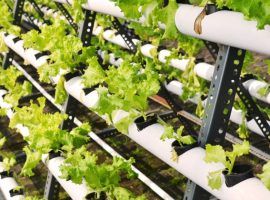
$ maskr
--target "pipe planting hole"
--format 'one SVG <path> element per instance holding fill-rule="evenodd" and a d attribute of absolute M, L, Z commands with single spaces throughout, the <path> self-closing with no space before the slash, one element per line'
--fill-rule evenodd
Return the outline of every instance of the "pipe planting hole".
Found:
<path fill-rule="evenodd" d="M 234 60 L 234 65 L 239 65 L 240 61 L 238 60 Z"/>
<path fill-rule="evenodd" d="M 238 50 L 237 55 L 240 56 L 241 56 L 243 52 L 241 51 L 243 50 Z"/>

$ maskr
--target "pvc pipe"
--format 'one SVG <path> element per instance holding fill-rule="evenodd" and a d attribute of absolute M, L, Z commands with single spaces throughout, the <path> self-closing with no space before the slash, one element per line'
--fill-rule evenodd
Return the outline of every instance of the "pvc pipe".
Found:
<path fill-rule="evenodd" d="M 54 17 L 54 18 L 58 17 L 62 20 L 66 20 L 66 18 L 58 11 L 54 12 L 56 11 L 48 7 L 44 6 L 42 6 L 41 9 L 42 12 L 49 17 Z"/>
<path fill-rule="evenodd" d="M 63 165 L 65 160 L 63 157 L 56 157 L 52 159 L 48 160 L 48 153 L 47 155 L 43 155 L 43 157 L 42 159 L 44 163 L 52 174 L 57 180 L 64 189 L 67 192 L 71 199 L 76 200 L 81 200 L 85 199 L 86 195 L 90 193 L 90 191 L 87 186 L 84 180 L 82 183 L 83 184 L 76 184 L 71 181 L 72 180 L 67 181 L 64 179 L 60 178 L 60 177 L 62 174 L 60 170 L 61 165 Z"/>
<path fill-rule="evenodd" d="M 97 103 L 99 98 L 98 93 L 96 90 L 93 91 L 88 94 L 85 94 L 83 90 L 84 86 L 82 83 L 82 78 L 80 77 L 75 77 L 65 82 L 64 86 L 67 92 L 88 108 L 93 108 L 96 104 Z"/>
<path fill-rule="evenodd" d="M 108 54 L 109 56 L 109 63 L 116 66 L 120 66 L 123 61 L 123 59 L 121 58 L 116 58 L 114 54 L 115 53 L 110 53 Z M 103 60 L 105 60 L 105 58 L 106 52 L 101 50 L 98 50 L 98 54 L 100 55 Z"/>
<path fill-rule="evenodd" d="M 205 151 L 203 148 L 199 147 L 194 148 L 186 152 L 178 157 L 178 162 L 171 161 L 171 151 L 172 149 L 171 144 L 173 140 L 169 140 L 161 141 L 160 138 L 165 128 L 159 124 L 154 124 L 146 128 L 141 131 L 138 131 L 136 125 L 132 124 L 129 128 L 129 137 L 137 143 L 146 149 L 166 163 L 197 184 L 215 196 L 220 199 L 227 200 L 259 200 L 266 200 L 270 198 L 270 192 L 263 184 L 259 179 L 255 178 L 251 178 L 244 181 L 232 187 L 228 188 L 225 184 L 223 174 L 222 176 L 223 184 L 220 190 L 213 190 L 208 186 L 208 182 L 207 177 L 209 172 L 210 172 L 224 168 L 221 163 L 204 163 Z M 148 145 L 150 144 L 156 144 L 154 145 Z"/>
<path fill-rule="evenodd" d="M 16 195 L 12 197 L 11 198 L 10 191 L 15 188 L 19 186 L 13 177 L 9 177 L 3 178 L 0 177 L 0 185 L 1 191 L 4 196 L 6 200 L 20 200 L 24 198 L 24 195 Z M 3 162 L 0 162 L 0 172 L 6 171 L 5 166 Z"/>
<path fill-rule="evenodd" d="M 190 5 L 180 4 L 178 9 L 175 15 L 175 23 L 179 31 L 187 35 L 210 41 L 217 43 L 231 46 L 249 50 L 264 54 L 270 55 L 270 26 L 265 26 L 264 30 L 258 30 L 256 26 L 257 25 L 256 21 L 247 21 L 242 13 L 230 11 L 219 11 L 209 15 L 205 16 L 201 23 L 202 30 L 202 34 L 197 34 L 194 29 L 194 24 L 196 19 L 202 11 L 203 7 L 194 6 Z"/>
<path fill-rule="evenodd" d="M 141 53 L 145 56 L 153 59 L 154 58 L 152 54 L 154 52 L 152 51 L 157 51 L 157 47 L 151 44 L 146 44 L 140 47 L 142 48 L 140 49 Z"/>
<path fill-rule="evenodd" d="M 174 80 L 165 85 L 167 89 L 168 90 L 173 93 L 179 96 L 181 96 L 183 92 L 183 84 L 181 82 Z"/>
<path fill-rule="evenodd" d="M 211 81 L 214 73 L 215 67 L 215 66 L 205 63 L 199 63 L 197 64 L 196 64 L 194 68 L 194 72 L 200 77 L 206 80 Z"/>
<path fill-rule="evenodd" d="M 185 71 L 187 67 L 189 62 L 190 62 L 190 59 L 180 59 L 174 58 L 169 61 L 169 65 L 170 65 L 175 68 L 179 69 L 183 71 Z M 159 61 L 163 63 L 167 63 L 167 56 L 168 58 L 171 54 L 171 51 L 167 50 L 162 50 L 158 53 L 158 57 Z"/>
<path fill-rule="evenodd" d="M 261 96 L 258 92 L 260 89 L 265 87 L 269 85 L 268 83 L 260 81 L 253 79 L 251 79 L 247 81 L 244 84 L 245 88 L 249 91 L 250 94 L 258 99 L 267 103 L 270 104 L 270 92 L 264 96 Z"/>
<path fill-rule="evenodd" d="M 88 0 L 87 9 L 102 13 L 106 14 L 110 13 L 110 15 L 120 18 L 124 18 L 124 14 L 119 7 L 115 5 L 115 3 L 109 0 Z"/>
<path fill-rule="evenodd" d="M 4 40 L 5 44 L 15 52 L 21 57 L 25 60 L 26 63 L 30 63 L 32 65 L 36 68 L 38 68 L 46 63 L 49 57 L 46 55 L 39 57 L 41 58 L 36 59 L 35 55 L 38 53 L 40 53 L 40 51 L 35 50 L 31 48 L 27 49 L 24 49 L 23 46 L 23 40 L 17 41 L 19 42 L 14 43 L 13 39 L 17 37 L 16 36 L 11 34 L 10 35 L 4 36 Z"/>
<path fill-rule="evenodd" d="M 43 56 L 38 59 L 36 59 L 35 55 L 41 52 L 31 48 L 25 50 L 25 59 L 32 65 L 36 68 L 38 68 L 43 65 L 46 64 L 47 61 L 49 57 L 46 55 Z"/>
<path fill-rule="evenodd" d="M 116 31 L 114 30 L 107 30 L 103 32 L 103 36 L 104 38 L 105 39 L 110 42 L 120 46 L 124 48 L 129 49 L 129 48 L 120 34 L 116 35 L 115 36 Z M 136 39 L 132 39 L 132 40 L 135 45 L 140 41 Z"/>

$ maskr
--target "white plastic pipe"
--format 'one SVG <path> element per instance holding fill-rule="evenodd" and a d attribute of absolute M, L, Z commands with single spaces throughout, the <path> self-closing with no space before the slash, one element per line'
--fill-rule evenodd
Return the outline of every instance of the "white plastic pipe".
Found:
<path fill-rule="evenodd" d="M 251 95 L 269 104 L 270 104 L 270 92 L 264 96 L 262 96 L 257 92 L 261 89 L 265 87 L 270 84 L 257 80 L 253 79 L 251 79 L 247 81 L 244 84 L 245 88 L 248 90 Z"/>
<path fill-rule="evenodd" d="M 129 49 L 129 48 L 120 34 L 116 35 L 115 36 L 116 31 L 114 30 L 107 30 L 103 32 L 103 35 L 104 39 L 108 41 L 124 48 Z M 132 39 L 132 40 L 135 45 L 140 41 L 136 39 Z"/>
<path fill-rule="evenodd" d="M 39 57 L 41 58 L 36 59 L 35 55 L 38 53 L 40 53 L 40 51 L 35 50 L 31 48 L 27 49 L 24 49 L 23 46 L 23 40 L 21 40 L 15 43 L 14 43 L 13 39 L 17 36 L 9 34 L 11 35 L 5 36 L 4 35 L 4 40 L 5 44 L 15 52 L 21 57 L 25 60 L 25 62 L 30 64 L 34 66 L 36 68 L 38 68 L 46 63 L 49 57 L 46 55 Z"/>
<path fill-rule="evenodd" d="M 40 5 L 41 9 L 41 10 L 46 16 L 51 17 L 57 18 L 58 17 L 63 20 L 67 20 L 66 19 L 59 11 L 54 12 L 56 11 L 48 7 L 44 6 L 41 7 Z"/>
<path fill-rule="evenodd" d="M 187 67 L 189 62 L 190 62 L 190 59 L 180 59 L 174 58 L 169 61 L 169 65 L 175 68 L 179 69 L 183 71 L 185 71 Z M 167 56 L 168 58 L 171 54 L 171 51 L 167 50 L 161 50 L 158 54 L 158 58 L 160 62 L 165 63 L 167 63 L 167 58 L 168 60 Z"/>
<path fill-rule="evenodd" d="M 84 105 L 88 108 L 93 108 L 96 104 L 97 103 L 99 98 L 98 93 L 96 90 L 93 91 L 88 94 L 85 94 L 84 90 L 83 92 L 83 88 L 85 88 L 82 82 L 82 78 L 80 77 L 75 77 L 65 82 L 65 89 L 69 94 L 75 98 Z"/>
<path fill-rule="evenodd" d="M 161 141 L 160 138 L 165 128 L 159 124 L 155 124 L 150 126 L 146 128 L 141 131 L 138 131 L 136 125 L 134 124 L 129 127 L 129 137 L 137 143 L 146 149 L 166 163 L 203 188 L 218 198 L 224 200 L 266 200 L 270 198 L 270 192 L 263 184 L 259 179 L 255 178 L 251 178 L 244 181 L 232 187 L 228 188 L 224 183 L 221 188 L 220 190 L 212 190 L 208 185 L 208 181 L 207 179 L 208 173 L 223 168 L 222 164 L 217 163 L 213 163 L 209 164 L 204 162 L 205 152 L 203 148 L 198 147 L 193 149 L 186 152 L 180 156 L 178 162 L 171 161 L 171 152 L 172 148 L 171 146 L 172 140 Z M 222 174 L 222 180 L 224 182 L 224 178 Z M 153 144 L 155 145 L 148 145 Z"/>
<path fill-rule="evenodd" d="M 69 180 L 70 181 L 66 181 L 65 179 L 60 178 L 60 177 L 62 174 L 60 170 L 61 165 L 63 165 L 65 160 L 63 157 L 58 157 L 48 160 L 48 155 L 43 155 L 42 161 L 45 163 L 49 170 L 52 174 L 57 180 L 64 189 L 73 200 L 81 200 L 85 199 L 85 196 L 90 193 L 90 192 L 84 180 L 83 182 L 81 183 L 83 184 L 76 184 Z"/>
<path fill-rule="evenodd" d="M 110 15 L 120 18 L 124 18 L 124 14 L 119 7 L 115 5 L 115 3 L 109 0 L 88 0 L 87 9 L 102 13 L 106 14 L 110 13 Z"/>
<path fill-rule="evenodd" d="M 24 195 L 16 195 L 12 197 L 11 198 L 10 191 L 15 188 L 19 186 L 13 177 L 7 177 L 5 178 L 0 178 L 0 187 L 1 191 L 3 194 L 6 200 L 22 200 L 24 197 Z M 3 163 L 4 162 L 0 162 L 0 172 L 6 171 L 5 167 Z"/>
<path fill-rule="evenodd" d="M 153 59 L 154 57 L 153 52 L 156 52 L 157 51 L 157 47 L 151 44 L 148 44 L 141 46 L 141 50 L 140 48 L 141 53 L 145 56 Z"/>
<path fill-rule="evenodd" d="M 202 7 L 194 6 L 190 5 L 180 4 L 178 9 L 175 15 L 175 23 L 179 31 L 185 34 L 202 39 L 222 44 L 240 48 L 264 54 L 270 55 L 270 27 L 267 25 L 264 30 L 258 30 L 256 26 L 258 24 L 254 21 L 246 21 L 242 13 L 230 11 L 219 11 L 215 13 L 205 16 L 201 23 L 202 31 L 201 35 L 194 31 L 194 24 L 196 19 L 202 11 L 203 9 Z"/>

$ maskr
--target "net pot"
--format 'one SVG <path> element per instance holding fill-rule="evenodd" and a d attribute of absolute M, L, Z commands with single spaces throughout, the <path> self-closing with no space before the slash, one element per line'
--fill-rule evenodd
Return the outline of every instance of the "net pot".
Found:
<path fill-rule="evenodd" d="M 254 177 L 253 172 L 252 166 L 247 164 L 236 164 L 233 168 L 232 173 L 230 174 L 228 174 L 228 170 L 225 170 L 222 172 L 225 177 L 225 182 L 227 186 L 227 187 L 231 187 L 247 179 Z"/>

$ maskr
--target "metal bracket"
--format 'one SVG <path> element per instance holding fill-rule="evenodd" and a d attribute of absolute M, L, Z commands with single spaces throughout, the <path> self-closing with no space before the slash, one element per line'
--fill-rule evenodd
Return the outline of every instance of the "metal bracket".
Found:
<path fill-rule="evenodd" d="M 49 170 L 48 173 L 46 181 L 45 189 L 44 194 L 44 198 L 48 200 L 58 200 L 59 198 L 59 193 L 60 185 L 56 179 Z"/>
<path fill-rule="evenodd" d="M 238 85 L 237 92 L 237 93 L 240 98 L 244 104 L 247 109 L 248 113 L 249 116 L 253 116 L 252 117 L 255 121 L 262 132 L 268 141 L 270 142 L 270 127 L 268 123 L 266 118 L 263 115 L 256 104 L 247 90 L 246 90 L 241 81 L 240 80 Z"/>
<path fill-rule="evenodd" d="M 92 33 L 94 28 L 94 24 L 96 17 L 96 12 L 88 10 L 85 10 L 85 17 L 83 22 L 80 28 L 79 33 L 79 37 L 83 43 L 83 46 L 90 46 L 91 42 Z"/>
<path fill-rule="evenodd" d="M 189 179 L 186 186 L 186 190 L 184 196 L 184 198 L 182 199 L 187 200 L 209 200 L 211 195 L 210 193 L 209 193 L 205 190 L 190 180 Z"/>
<path fill-rule="evenodd" d="M 116 128 L 107 128 L 109 129 L 105 129 L 101 131 L 98 133 L 97 134 L 99 138 L 104 139 L 106 138 L 115 136 L 119 134 L 119 130 L 118 132 Z"/>
<path fill-rule="evenodd" d="M 129 34 L 128 35 L 125 29 L 118 19 L 117 18 L 113 18 L 115 19 L 112 22 L 112 23 L 114 27 L 118 32 L 124 40 L 129 49 L 132 53 L 136 53 L 137 49 L 136 45 L 133 43 L 132 39 Z"/>
<path fill-rule="evenodd" d="M 12 66 L 12 64 L 14 57 L 15 54 L 14 51 L 9 48 L 8 54 L 7 52 L 5 56 L 4 56 L 2 65 L 3 69 L 7 69 L 11 64 Z"/>
<path fill-rule="evenodd" d="M 44 16 L 44 14 L 41 10 L 38 5 L 35 1 L 36 0 L 28 0 L 34 8 L 40 17 L 43 18 Z"/>
<path fill-rule="evenodd" d="M 210 88 L 204 115 L 202 125 L 199 136 L 199 141 L 201 146 L 204 147 L 206 143 L 214 144 L 219 144 L 223 142 L 225 137 L 226 131 L 228 125 L 231 112 L 238 84 L 245 55 L 245 51 L 237 48 L 226 46 L 221 46 L 218 56 L 212 82 Z"/>
<path fill-rule="evenodd" d="M 175 115 L 184 126 L 189 133 L 194 136 L 197 136 L 197 134 L 193 128 L 193 127 L 187 119 L 178 114 L 179 112 L 183 110 L 182 106 L 173 99 L 173 98 L 166 88 L 163 84 L 161 84 L 161 88 L 159 92 L 162 97 L 166 100 L 168 104 L 171 108 Z"/>
<path fill-rule="evenodd" d="M 61 125 L 61 129 L 71 130 L 74 124 L 75 115 L 74 114 L 74 110 L 72 109 L 72 105 L 76 104 L 77 103 L 75 98 L 70 95 L 68 95 L 66 102 L 64 106 L 64 113 L 68 115 L 68 119 L 65 120 Z"/>
<path fill-rule="evenodd" d="M 16 0 L 14 4 L 13 17 L 14 19 L 13 24 L 16 25 L 20 25 L 22 17 L 24 4 L 25 0 Z"/>
<path fill-rule="evenodd" d="M 214 59 L 216 60 L 218 56 L 219 47 L 218 46 L 216 43 L 208 41 L 204 41 L 204 43 L 207 49 L 213 58 Z"/>
<path fill-rule="evenodd" d="M 55 2 L 55 3 L 58 8 L 62 13 L 67 20 L 76 32 L 77 32 L 78 28 L 77 24 L 75 23 L 72 17 L 65 7 L 61 3 L 57 2 Z"/>
<path fill-rule="evenodd" d="M 37 24 L 36 24 L 34 20 L 36 19 L 31 15 L 27 13 L 23 13 L 24 16 L 26 16 L 24 17 L 28 19 L 28 22 L 27 20 L 23 20 L 21 25 L 29 30 L 31 29 L 35 29 L 39 31 L 40 31 L 40 30 Z"/>
<path fill-rule="evenodd" d="M 14 2 L 13 17 L 14 19 L 13 24 L 19 26 L 21 23 L 23 11 L 24 4 L 25 0 L 17 0 Z M 2 67 L 5 69 L 9 67 L 12 63 L 14 56 L 14 52 L 10 49 L 9 48 L 9 52 L 5 55 L 3 60 Z"/>

